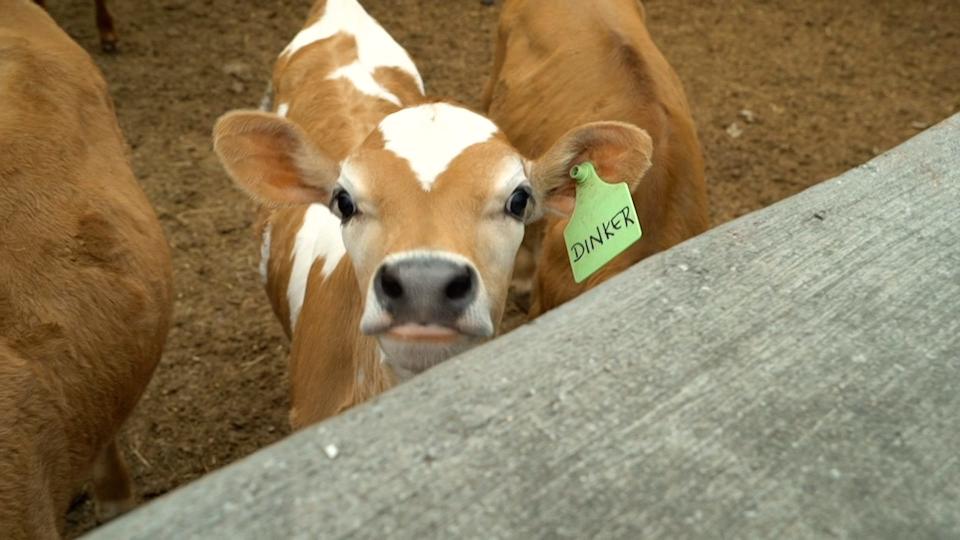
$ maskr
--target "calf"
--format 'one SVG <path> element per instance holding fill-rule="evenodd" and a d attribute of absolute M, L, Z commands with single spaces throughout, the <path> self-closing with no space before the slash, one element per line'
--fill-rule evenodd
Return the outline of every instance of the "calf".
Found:
<path fill-rule="evenodd" d="M 168 250 L 160 225 L 129 167 L 126 148 L 104 80 L 90 59 L 39 7 L 22 0 L 0 0 L 0 181 L 0 529 L 2 538 L 57 538 L 69 503 L 90 475 L 101 520 L 128 508 L 132 502 L 128 473 L 114 441 L 119 429 L 141 396 L 160 357 L 171 311 L 171 269 Z"/>
<path fill-rule="evenodd" d="M 643 230 L 643 238 L 581 284 L 574 283 L 563 235 L 573 203 L 573 190 L 558 194 L 549 203 L 556 211 L 543 221 L 543 230 L 529 236 L 518 260 L 528 261 L 528 273 L 534 273 L 530 317 L 558 306 L 620 272 L 640 260 L 708 229 L 708 214 L 702 154 L 682 84 L 647 32 L 643 7 L 637 0 L 609 0 L 582 3 L 572 0 L 507 0 L 501 12 L 493 72 L 484 92 L 484 108 L 516 147 L 527 157 L 538 158 L 574 126 L 593 121 L 623 121 L 640 127 L 650 134 L 653 144 L 652 166 L 643 178 L 635 178 L 632 196 Z M 601 164 L 597 171 L 606 181 L 616 182 L 615 175 Z M 524 275 L 516 276 L 522 285 Z"/>
<path fill-rule="evenodd" d="M 496 334 L 503 311 L 513 262 L 526 225 L 540 218 L 543 198 L 572 184 L 567 172 L 578 160 L 597 159 L 614 175 L 637 179 L 649 164 L 649 138 L 640 129 L 620 123 L 594 123 L 570 132 L 536 162 L 524 160 L 489 119 L 454 104 L 424 98 L 420 76 L 406 52 L 353 0 L 317 1 L 306 25 L 281 54 L 271 82 L 276 96 L 270 112 L 236 111 L 224 115 L 214 128 L 214 147 L 232 179 L 260 202 L 261 268 L 273 308 L 291 339 L 292 425 L 296 429 L 335 414 Z"/>
<path fill-rule="evenodd" d="M 117 42 L 117 37 L 114 25 L 113 19 L 106 4 L 106 0 L 95 0 L 96 18 L 96 22 L 100 36 L 101 48 L 104 52 L 111 53 L 118 51 Z M 46 7 L 46 0 L 34 0 L 36 4 Z"/>

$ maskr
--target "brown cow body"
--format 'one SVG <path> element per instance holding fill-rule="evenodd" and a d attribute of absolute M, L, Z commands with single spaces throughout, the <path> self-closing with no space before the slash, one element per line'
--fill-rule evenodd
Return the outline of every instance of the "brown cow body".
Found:
<path fill-rule="evenodd" d="M 123 140 L 103 78 L 86 53 L 65 35 L 41 9 L 23 0 L 0 0 L 0 151 L 0 529 L 4 538 L 56 538 L 71 499 L 93 472 L 94 492 L 101 515 L 116 514 L 132 503 L 129 479 L 113 439 L 141 396 L 160 357 L 169 322 L 172 301 L 169 251 L 158 221 L 130 169 Z"/>
<path fill-rule="evenodd" d="M 652 166 L 632 194 L 643 229 L 643 238 L 580 285 L 574 282 L 563 237 L 567 216 L 547 216 L 541 245 L 537 250 L 537 237 L 530 236 L 524 244 L 536 253 L 530 316 L 534 317 L 561 304 L 617 274 L 643 258 L 670 247 L 708 229 L 708 214 L 702 154 L 681 81 L 651 39 L 645 25 L 643 6 L 636 0 L 603 0 L 589 3 L 575 0 L 507 0 L 502 10 L 493 73 L 484 94 L 484 108 L 516 147 L 529 158 L 537 158 L 567 131 L 586 122 L 610 120 L 630 123 L 646 130 L 653 140 Z M 610 171 L 598 170 L 602 177 L 612 182 Z"/>

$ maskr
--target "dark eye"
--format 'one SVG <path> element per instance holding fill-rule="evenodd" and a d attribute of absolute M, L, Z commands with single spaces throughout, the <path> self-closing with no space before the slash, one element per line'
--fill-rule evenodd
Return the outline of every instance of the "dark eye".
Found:
<path fill-rule="evenodd" d="M 357 208 L 351 196 L 346 190 L 340 189 L 334 193 L 331 203 L 331 208 L 334 213 L 339 216 L 342 222 L 346 222 L 357 213 Z"/>
<path fill-rule="evenodd" d="M 530 201 L 531 195 L 529 189 L 525 186 L 520 186 L 510 196 L 506 205 L 506 212 L 513 217 L 519 220 L 523 221 L 526 216 L 526 211 Z"/>

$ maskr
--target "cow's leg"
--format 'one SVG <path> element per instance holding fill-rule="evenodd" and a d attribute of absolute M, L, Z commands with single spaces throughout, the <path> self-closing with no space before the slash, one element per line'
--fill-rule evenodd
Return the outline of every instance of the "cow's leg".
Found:
<path fill-rule="evenodd" d="M 96 8 L 96 21 L 100 36 L 101 47 L 104 52 L 113 53 L 118 50 L 117 39 L 113 19 L 106 5 L 106 0 L 95 0 Z"/>
<path fill-rule="evenodd" d="M 96 461 L 94 468 L 93 489 L 96 515 L 98 522 L 103 523 L 128 511 L 135 506 L 129 473 L 125 461 L 120 453 L 114 440 L 105 447 Z"/>
<path fill-rule="evenodd" d="M 36 362 L 24 359 L 5 344 L 6 339 L 0 338 L 0 538 L 15 540 L 56 540 L 60 538 L 59 527 L 63 524 L 61 504 L 70 498 L 63 488 L 70 483 L 69 454 L 59 413 L 60 397 L 36 376 Z"/>

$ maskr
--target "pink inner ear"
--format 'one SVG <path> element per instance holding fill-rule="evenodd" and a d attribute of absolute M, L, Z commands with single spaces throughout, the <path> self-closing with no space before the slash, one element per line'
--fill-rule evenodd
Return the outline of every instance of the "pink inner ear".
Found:
<path fill-rule="evenodd" d="M 623 159 L 624 149 L 609 144 L 598 147 L 592 148 L 585 150 L 578 155 L 573 163 L 578 164 L 587 161 L 593 162 L 598 175 L 607 182 L 616 183 L 624 180 L 618 178 L 620 172 L 622 157 Z"/>
<path fill-rule="evenodd" d="M 256 112 L 231 113 L 218 122 L 215 135 L 215 146 L 222 161 L 233 179 L 259 202 L 266 204 L 284 205 L 289 204 L 328 203 L 328 193 L 321 187 L 310 185 L 306 179 L 319 171 L 305 170 L 298 156 L 307 155 L 302 142 L 302 138 L 295 125 L 272 115 Z M 317 163 L 307 162 L 311 166 Z"/>

